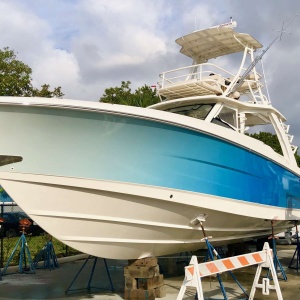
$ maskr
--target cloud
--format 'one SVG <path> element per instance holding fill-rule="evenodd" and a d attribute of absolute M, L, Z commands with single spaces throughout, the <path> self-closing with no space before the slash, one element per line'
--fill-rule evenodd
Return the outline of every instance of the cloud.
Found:
<path fill-rule="evenodd" d="M 15 2 L 0 1 L 0 7 L 1 15 L 0 22 L 1 30 L 1 38 L 0 43 L 2 47 L 7 46 L 16 50 L 23 59 L 30 60 L 31 53 L 37 53 L 36 48 L 40 47 L 41 43 L 49 33 L 51 29 L 46 22 L 41 19 L 33 13 L 27 8 L 21 5 L 17 6 Z"/>
<path fill-rule="evenodd" d="M 159 56 L 163 55 L 167 52 L 166 42 L 161 34 L 157 34 L 156 27 L 160 19 L 156 12 L 157 7 L 150 3 L 146 5 L 147 11 L 146 15 L 138 13 L 145 9 L 145 2 L 137 1 L 119 1 L 108 2 L 100 1 L 83 1 L 78 9 L 80 9 L 83 15 L 89 18 L 83 17 L 79 20 L 80 24 L 80 30 L 79 34 L 72 44 L 72 49 L 79 62 L 82 79 L 85 84 L 90 84 L 106 82 L 111 78 L 118 78 L 119 73 L 123 73 L 122 70 L 127 69 L 127 79 L 125 74 L 121 80 L 128 80 L 142 65 L 147 65 L 149 61 L 154 60 Z M 99 88 L 99 97 L 101 91 Z"/>
<path fill-rule="evenodd" d="M 231 0 L 215 0 L 207 1 L 189 0 L 181 1 L 165 0 L 157 1 L 135 0 L 114 0 L 110 1 L 98 0 L 25 0 L 0 0 L 0 9 L 1 13 L 0 24 L 2 31 L 0 43 L 1 48 L 8 46 L 18 52 L 18 57 L 33 69 L 33 81 L 36 87 L 47 82 L 52 87 L 61 86 L 66 98 L 70 98 L 97 101 L 107 87 L 118 86 L 122 80 L 131 80 L 133 89 L 145 84 L 152 85 L 159 81 L 158 73 L 190 64 L 190 60 L 179 53 L 180 47 L 174 43 L 175 39 L 196 29 L 205 28 L 229 21 L 230 16 L 239 23 L 236 31 L 249 33 L 266 46 L 277 36 L 284 20 L 285 24 L 300 10 L 300 1 L 290 0 L 288 5 L 281 0 L 265 1 L 254 0 L 242 2 Z M 291 133 L 295 135 L 294 143 L 300 144 L 300 131 L 298 119 L 298 86 L 300 63 L 299 57 L 300 17 L 296 17 L 286 31 L 281 42 L 276 42 L 264 57 L 263 61 L 272 103 L 286 116 L 291 127 Z M 233 61 L 226 61 L 227 66 Z"/>
<path fill-rule="evenodd" d="M 43 84 L 51 83 L 52 87 L 57 87 L 63 85 L 63 92 L 70 98 L 76 98 L 76 85 L 80 82 L 79 69 L 78 62 L 73 54 L 63 50 L 57 49 L 46 49 L 45 53 L 41 56 L 37 57 L 32 65 L 33 69 L 33 86 L 39 87 Z"/>
<path fill-rule="evenodd" d="M 47 83 L 53 87 L 62 86 L 65 94 L 74 95 L 74 87 L 79 81 L 79 72 L 78 63 L 74 55 L 66 50 L 55 48 L 55 42 L 50 38 L 53 34 L 52 29 L 48 22 L 38 17 L 32 10 L 18 2 L 14 1 L 8 3 L 1 0 L 0 5 L 0 9 L 3 13 L 3 17 L 0 21 L 1 28 L 4 28 L 4 34 L 1 40 L 1 46 L 2 48 L 7 46 L 15 50 L 18 54 L 18 59 L 22 60 L 32 68 L 33 72 L 32 76 L 34 86 L 39 87 L 43 84 Z"/>

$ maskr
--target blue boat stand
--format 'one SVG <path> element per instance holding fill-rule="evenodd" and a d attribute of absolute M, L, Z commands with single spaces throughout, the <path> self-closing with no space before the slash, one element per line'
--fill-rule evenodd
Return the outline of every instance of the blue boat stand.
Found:
<path fill-rule="evenodd" d="M 295 222 L 296 234 L 296 248 L 292 258 L 288 267 L 294 269 L 296 269 L 298 273 L 298 271 L 300 266 L 300 243 L 299 236 L 298 225 L 298 221 L 293 221 Z M 296 266 L 293 266 L 294 262 L 294 259 L 296 259 Z"/>
<path fill-rule="evenodd" d="M 1 274 L 1 275 L 5 275 L 10 263 L 15 255 L 19 246 L 20 246 L 19 257 L 19 272 L 22 273 L 30 273 L 35 274 L 35 270 L 34 266 L 30 252 L 26 239 L 24 229 L 23 230 L 22 235 L 21 235 L 6 264 Z M 28 260 L 29 266 L 27 266 L 26 254 Z"/>
<path fill-rule="evenodd" d="M 221 257 L 214 247 L 210 243 L 205 231 L 202 220 L 201 222 L 200 220 L 200 224 L 204 238 L 201 240 L 205 240 L 206 245 L 208 250 L 207 249 L 208 253 L 206 257 L 208 257 L 212 260 L 214 260 L 214 254 L 218 259 L 222 259 Z M 222 294 L 225 300 L 229 300 L 228 299 L 220 274 L 217 274 L 217 278 L 221 289 Z M 249 297 L 245 290 L 239 282 L 235 276 L 231 271 L 228 271 L 228 272 L 240 288 L 245 295 L 246 297 L 247 300 Z M 196 293 L 195 299 L 199 299 L 198 298 Z"/>
<path fill-rule="evenodd" d="M 4 220 L 3 218 L 0 218 L 0 229 L 2 225 L 2 224 Z M 0 281 L 2 281 L 2 273 L 0 269 Z M 3 206 L 1 206 L 1 217 L 3 214 Z M 3 240 L 1 240 L 1 247 L 3 247 Z M 2 252 L 3 249 L 1 249 L 1 253 L 3 253 L 3 250 Z M 2 260 L 1 258 L 1 262 L 2 264 Z M 0 267 L 1 269 L 1 265 Z"/>
<path fill-rule="evenodd" d="M 282 279 L 286 281 L 287 281 L 287 277 L 285 272 L 279 260 L 277 255 L 276 242 L 276 238 L 274 234 L 274 220 L 271 220 L 272 235 L 267 239 L 272 239 L 272 244 L 274 263 L 275 270 L 277 271 L 278 267 L 279 267 L 281 273 L 283 278 Z M 270 273 L 270 269 L 267 274 L 267 278 L 269 278 Z"/>
<path fill-rule="evenodd" d="M 34 267 L 35 269 L 39 268 L 43 268 L 54 269 L 59 267 L 59 266 L 57 258 L 52 242 L 52 236 L 48 235 L 48 241 L 36 256 L 33 261 Z M 43 266 L 38 266 L 39 261 L 40 261 L 42 260 L 44 261 Z"/>
<path fill-rule="evenodd" d="M 71 292 L 81 291 L 84 290 L 90 293 L 92 289 L 101 289 L 103 290 L 104 288 L 97 287 L 91 286 L 92 278 L 93 280 L 94 273 L 98 259 L 100 259 L 98 257 L 94 257 L 90 255 L 85 261 L 84 263 L 74 278 L 69 286 L 65 292 L 67 294 Z M 90 259 L 94 259 L 94 260 L 92 268 L 86 288 L 83 288 L 71 289 L 72 286 L 75 282 L 86 265 L 87 263 Z M 107 264 L 106 260 L 104 257 L 103 260 L 108 278 L 110 283 L 111 292 L 114 292 L 114 289 L 112 281 Z"/>

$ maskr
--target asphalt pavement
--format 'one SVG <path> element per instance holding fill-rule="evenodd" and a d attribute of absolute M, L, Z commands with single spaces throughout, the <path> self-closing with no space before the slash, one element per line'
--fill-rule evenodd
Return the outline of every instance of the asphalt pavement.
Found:
<path fill-rule="evenodd" d="M 8 275 L 2 276 L 2 281 L 0 281 L 0 299 L 69 299 L 91 299 L 112 300 L 123 299 L 124 295 L 124 267 L 127 266 L 127 261 L 121 260 L 108 260 L 98 259 L 92 278 L 91 277 L 94 259 L 88 260 L 81 272 L 78 272 L 86 261 L 87 255 L 74 256 L 59 261 L 59 268 L 51 269 L 36 269 L 34 274 L 22 274 L 18 273 L 16 268 L 8 268 Z M 284 299 L 299 299 L 300 285 L 300 274 L 297 270 L 288 268 L 290 262 L 295 251 L 296 245 L 281 245 L 277 247 L 279 259 L 287 276 L 287 281 L 282 280 L 282 274 L 278 270 L 278 276 L 283 298 Z M 183 281 L 184 275 L 184 268 L 187 260 L 182 256 L 179 258 L 174 256 L 172 257 L 159 258 L 159 262 L 161 271 L 164 275 L 164 284 L 167 296 L 159 299 L 166 300 L 175 300 Z M 216 299 L 222 299 L 219 284 L 215 275 L 202 280 L 202 284 L 205 298 Z M 221 275 L 228 299 L 245 299 L 245 296 L 237 284 L 232 279 L 228 272 Z M 250 292 L 256 270 L 254 266 L 234 271 L 234 274 L 247 293 Z M 255 299 L 277 299 L 276 292 L 270 291 L 270 296 L 262 295 L 261 291 L 257 291 L 255 295 Z M 195 300 L 195 290 L 188 287 L 183 300 Z M 105 262 L 108 264 L 106 269 Z"/>

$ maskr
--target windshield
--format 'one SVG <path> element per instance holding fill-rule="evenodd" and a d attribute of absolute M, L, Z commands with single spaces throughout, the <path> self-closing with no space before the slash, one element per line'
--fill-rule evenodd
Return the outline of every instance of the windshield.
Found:
<path fill-rule="evenodd" d="M 191 117 L 204 120 L 211 110 L 213 108 L 214 104 L 198 104 L 196 105 L 190 105 L 173 108 L 171 108 L 167 110 L 166 111 Z"/>

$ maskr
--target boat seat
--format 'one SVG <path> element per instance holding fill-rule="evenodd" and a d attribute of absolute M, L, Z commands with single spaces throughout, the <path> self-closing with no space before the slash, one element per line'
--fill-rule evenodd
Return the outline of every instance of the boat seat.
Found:
<path fill-rule="evenodd" d="M 250 90 L 250 89 L 255 90 L 258 88 L 257 82 L 253 79 L 249 80 L 251 79 L 246 79 L 243 83 L 238 89 L 239 92 L 242 93 L 243 93 Z"/>
<path fill-rule="evenodd" d="M 258 85 L 256 81 L 255 82 L 255 78 L 254 74 L 249 74 L 246 78 L 242 85 L 237 89 L 238 92 L 243 93 L 244 93 L 252 89 L 256 90 L 258 87 Z M 227 80 L 230 82 L 232 82 L 234 79 L 234 77 L 232 77 Z M 258 75 L 258 80 L 260 77 L 258 73 Z"/>
<path fill-rule="evenodd" d="M 218 74 L 215 74 L 211 75 L 202 79 L 204 81 L 213 81 L 219 85 L 224 86 L 225 84 L 225 78 Z"/>

